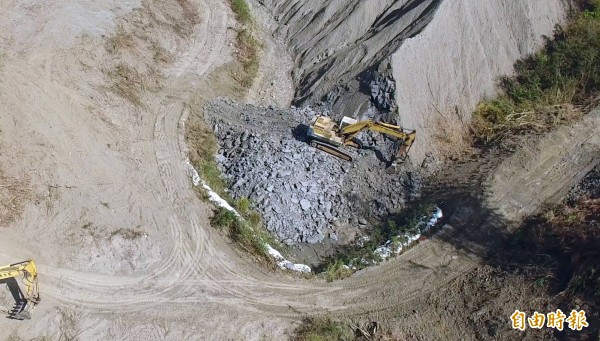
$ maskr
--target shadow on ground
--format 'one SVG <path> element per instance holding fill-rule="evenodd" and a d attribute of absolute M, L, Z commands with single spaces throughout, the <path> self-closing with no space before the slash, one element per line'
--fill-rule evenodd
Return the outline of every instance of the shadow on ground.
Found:
<path fill-rule="evenodd" d="M 453 226 L 452 233 L 445 233 L 438 237 L 460 249 L 476 254 L 500 276 L 499 287 L 492 290 L 501 291 L 501 287 L 517 284 L 527 289 L 527 295 L 531 295 L 530 302 L 545 301 L 548 305 L 536 307 L 541 312 L 547 313 L 560 308 L 568 317 L 572 310 L 586 310 L 589 327 L 581 331 L 570 330 L 565 322 L 564 331 L 553 330 L 551 336 L 560 340 L 598 338 L 600 329 L 599 307 L 600 301 L 600 204 L 597 200 L 595 186 L 586 183 L 596 184 L 600 167 L 596 167 L 582 183 L 581 187 L 590 187 L 591 196 L 579 192 L 576 199 L 569 198 L 570 204 L 566 203 L 550 206 L 537 215 L 528 218 L 521 222 L 511 222 L 486 205 L 488 195 L 485 188 L 483 176 L 490 173 L 481 169 L 494 168 L 497 162 L 488 160 L 475 160 L 456 165 L 448 173 L 438 175 L 438 185 L 426 188 L 422 197 L 437 204 L 445 213 L 444 223 Z M 536 336 L 535 329 L 530 336 Z M 490 332 L 489 337 L 497 336 Z"/>

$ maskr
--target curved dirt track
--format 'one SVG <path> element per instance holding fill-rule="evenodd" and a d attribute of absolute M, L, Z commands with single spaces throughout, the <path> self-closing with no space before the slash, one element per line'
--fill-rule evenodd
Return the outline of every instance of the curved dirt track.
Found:
<path fill-rule="evenodd" d="M 465 253 L 442 241 L 428 240 L 396 259 L 378 267 L 362 271 L 349 279 L 333 283 L 298 278 L 261 269 L 235 250 L 209 227 L 210 208 L 197 198 L 186 170 L 186 153 L 183 135 L 190 87 L 206 85 L 208 75 L 231 58 L 230 43 L 234 34 L 228 27 L 233 19 L 225 1 L 199 0 L 202 20 L 188 45 L 167 71 L 163 89 L 145 95 L 145 108 L 138 115 L 97 84 L 102 82 L 92 66 L 84 66 L 95 47 L 85 37 L 71 44 L 62 36 L 71 29 L 67 20 L 52 21 L 56 9 L 64 8 L 65 1 L 43 6 L 18 4 L 14 1 L 0 4 L 0 21 L 13 23 L 2 26 L 1 46 L 5 53 L 0 65 L 1 133 L 2 141 L 0 161 L 9 176 L 29 178 L 34 195 L 22 218 L 0 231 L 0 260 L 8 262 L 32 257 L 39 263 L 43 301 L 31 323 L 0 320 L 0 326 L 29 339 L 58 330 L 64 311 L 75 311 L 81 339 L 259 339 L 264 336 L 282 339 L 291 321 L 298 321 L 306 314 L 332 313 L 347 316 L 374 314 L 411 309 L 411 303 L 479 265 L 477 257 Z M 112 248 L 102 249 L 103 240 L 92 240 L 83 230 L 87 226 L 109 229 L 140 227 L 147 233 L 150 247 L 131 248 L 121 262 L 130 262 L 130 268 L 118 264 L 120 257 L 111 258 Z M 27 22 L 39 29 L 23 33 L 19 28 Z M 157 260 L 143 263 L 148 249 Z M 106 252 L 91 255 L 90 246 Z M 35 19 L 33 23 L 22 18 L 23 14 Z"/>

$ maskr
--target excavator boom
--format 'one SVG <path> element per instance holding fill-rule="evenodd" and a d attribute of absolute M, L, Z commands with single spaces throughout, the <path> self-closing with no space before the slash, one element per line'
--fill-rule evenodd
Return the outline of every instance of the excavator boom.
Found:
<path fill-rule="evenodd" d="M 410 149 L 415 139 L 416 133 L 414 130 L 406 130 L 399 126 L 394 125 L 382 122 L 378 122 L 370 120 L 366 120 L 349 125 L 341 129 L 340 133 L 346 141 L 352 141 L 358 133 L 364 130 L 368 130 L 381 133 L 390 136 L 395 137 L 403 141 L 394 159 L 400 159 L 404 160 L 407 156 Z"/>
<path fill-rule="evenodd" d="M 343 145 L 357 147 L 359 146 L 354 139 L 359 132 L 366 130 L 373 131 L 397 138 L 403 141 L 394 158 L 393 163 L 399 159 L 404 160 L 407 156 L 410 149 L 415 139 L 416 132 L 413 130 L 406 130 L 399 126 L 370 120 L 358 121 L 348 117 L 344 117 L 338 127 L 330 118 L 322 116 L 318 116 L 312 122 L 307 134 L 312 140 L 311 145 L 330 154 L 349 161 L 352 159 L 349 155 L 336 148 Z"/>
<path fill-rule="evenodd" d="M 21 320 L 26 319 L 30 319 L 33 309 L 40 301 L 37 273 L 37 269 L 33 260 L 25 261 L 4 266 L 0 266 L 0 281 L 7 284 L 16 302 L 15 306 L 9 313 L 9 318 L 17 319 Z M 24 293 L 15 279 L 22 276 L 22 284 L 25 288 Z"/>

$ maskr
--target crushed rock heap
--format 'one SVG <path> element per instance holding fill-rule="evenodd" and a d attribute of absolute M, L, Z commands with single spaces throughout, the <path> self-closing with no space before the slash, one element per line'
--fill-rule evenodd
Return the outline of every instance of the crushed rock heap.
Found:
<path fill-rule="evenodd" d="M 352 151 L 355 161 L 346 162 L 312 148 L 304 140 L 306 126 L 316 114 L 321 114 L 310 108 L 283 110 L 272 107 L 258 107 L 251 105 L 239 105 L 227 99 L 218 99 L 208 104 L 205 110 L 206 119 L 213 127 L 221 147 L 216 158 L 220 169 L 229 183 L 229 190 L 234 198 L 248 197 L 255 209 L 262 213 L 266 228 L 286 244 L 308 243 L 312 244 L 320 242 L 326 238 L 337 239 L 336 232 L 339 228 L 357 227 L 366 228 L 369 222 L 374 222 L 402 209 L 408 191 L 418 190 L 418 181 L 414 181 L 410 171 L 399 174 L 385 174 L 386 161 L 378 159 L 376 154 L 384 154 L 391 142 L 380 136 L 362 135 L 363 143 L 378 150 Z"/>

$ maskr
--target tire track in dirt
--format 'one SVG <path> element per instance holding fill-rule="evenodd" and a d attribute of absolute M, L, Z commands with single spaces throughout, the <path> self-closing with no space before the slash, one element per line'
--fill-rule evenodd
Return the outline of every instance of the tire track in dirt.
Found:
<path fill-rule="evenodd" d="M 160 266 L 152 271 L 149 275 L 135 278 L 104 280 L 103 276 L 92 282 L 89 277 L 81 278 L 78 274 L 69 271 L 65 273 L 58 269 L 53 271 L 61 273 L 60 280 L 72 284 L 79 285 L 83 292 L 87 292 L 84 298 L 77 299 L 72 296 L 65 302 L 83 304 L 89 307 L 93 306 L 98 309 L 118 307 L 122 310 L 129 306 L 135 306 L 134 310 L 147 308 L 148 304 L 156 305 L 171 299 L 168 295 L 170 291 L 178 292 L 182 289 L 178 287 L 194 272 L 193 267 L 204 264 L 201 260 L 203 247 L 208 241 L 207 237 L 199 238 L 200 229 L 197 221 L 190 219 L 190 224 L 192 236 L 183 237 L 184 232 L 178 217 L 182 212 L 180 208 L 185 207 L 186 201 L 177 199 L 172 164 L 181 164 L 172 157 L 171 150 L 178 150 L 175 141 L 166 138 L 165 129 L 167 122 L 166 116 L 177 117 L 181 116 L 172 108 L 176 106 L 172 104 L 170 108 L 161 107 L 154 126 L 154 144 L 159 171 L 167 196 L 169 210 L 174 209 L 179 212 L 174 212 L 169 219 L 169 225 L 174 243 L 170 253 Z M 106 300 L 96 298 L 90 299 L 90 292 L 95 292 L 98 298 L 105 292 L 122 291 L 133 286 L 158 278 L 172 278 L 172 272 L 178 273 L 177 279 L 167 283 L 163 286 L 156 283 L 157 287 L 142 291 L 137 291 L 133 297 L 120 297 L 117 303 L 104 303 Z M 180 73 L 200 65 L 204 67 L 197 69 L 203 73 L 212 65 L 203 58 L 208 35 L 201 31 L 197 36 L 204 37 L 193 46 L 199 51 L 187 54 L 180 65 Z M 206 15 L 206 25 L 213 32 L 226 32 L 225 27 L 226 17 L 222 12 L 219 21 L 213 21 L 213 10 L 207 10 Z M 209 60 L 214 61 L 218 57 L 220 50 L 210 47 Z M 179 176 L 179 184 L 189 185 L 189 180 L 185 177 Z M 206 281 L 188 281 L 188 285 L 201 284 L 207 285 Z M 189 240 L 203 241 L 192 246 Z M 225 39 L 216 39 L 212 42 L 224 43 Z M 58 292 L 54 299 L 61 300 L 62 295 Z M 48 289 L 48 294 L 52 297 L 52 291 Z M 178 119 L 168 121 L 178 123 Z M 212 27 L 213 22 L 220 26 Z M 152 299 L 159 296 L 160 300 Z M 191 233 L 189 227 L 186 232 Z"/>

